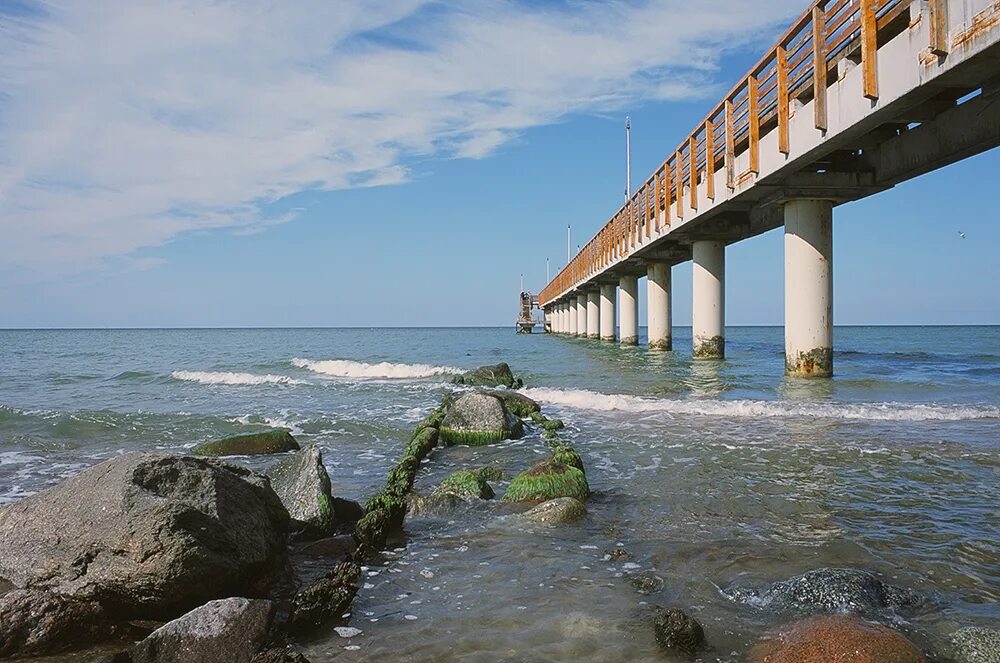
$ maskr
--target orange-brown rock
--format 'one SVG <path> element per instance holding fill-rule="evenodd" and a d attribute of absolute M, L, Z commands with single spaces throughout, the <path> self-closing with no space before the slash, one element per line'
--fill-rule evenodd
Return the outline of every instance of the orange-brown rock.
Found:
<path fill-rule="evenodd" d="M 854 616 L 822 615 L 789 624 L 768 634 L 751 649 L 747 663 L 925 663 L 925 659 L 909 640 L 899 633 L 886 627 L 868 622 Z"/>

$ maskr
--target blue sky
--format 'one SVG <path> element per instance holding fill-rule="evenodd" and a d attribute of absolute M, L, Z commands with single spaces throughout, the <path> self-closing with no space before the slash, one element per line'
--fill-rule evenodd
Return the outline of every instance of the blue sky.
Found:
<path fill-rule="evenodd" d="M 0 181 L 0 327 L 99 326 L 338 326 L 510 324 L 521 273 L 532 288 L 544 286 L 546 257 L 554 275 L 565 262 L 565 225 L 573 224 L 574 242 L 584 243 L 620 204 L 624 175 L 622 117 L 633 116 L 633 180 L 638 181 L 663 160 L 717 99 L 759 56 L 802 2 L 721 0 L 724 11 L 707 12 L 688 2 L 447 3 L 406 0 L 279 3 L 31 3 L 0 0 Z M 1000 324 L 998 212 L 985 174 L 1000 172 L 1000 154 L 996 150 L 835 211 L 835 320 L 837 324 Z M 728 248 L 727 319 L 730 324 L 780 324 L 783 318 L 782 235 L 778 230 Z M 675 322 L 690 322 L 690 264 L 674 267 Z"/>

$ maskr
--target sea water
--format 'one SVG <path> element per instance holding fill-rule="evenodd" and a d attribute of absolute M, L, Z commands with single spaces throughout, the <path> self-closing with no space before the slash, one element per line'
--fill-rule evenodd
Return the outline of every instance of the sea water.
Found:
<path fill-rule="evenodd" d="M 0 331 L 0 505 L 21 499 L 116 454 L 139 450 L 183 452 L 204 441 L 272 426 L 288 427 L 301 442 L 319 444 L 337 496 L 363 501 L 379 489 L 414 427 L 451 389 L 451 375 L 480 365 L 508 361 L 547 415 L 567 422 L 561 437 L 582 453 L 593 494 L 582 524 L 538 529 L 518 524 L 497 500 L 439 518 L 408 521 L 405 542 L 366 570 L 358 596 L 341 635 L 330 628 L 304 644 L 311 661 L 555 661 L 660 660 L 648 618 L 653 605 L 680 607 L 703 623 L 712 648 L 701 661 L 739 661 L 760 634 L 788 618 L 730 600 L 720 588 L 733 584 L 763 584 L 822 567 L 864 568 L 928 597 L 924 610 L 896 618 L 895 626 L 928 651 L 940 651 L 956 627 L 997 624 L 1000 608 L 1000 327 L 837 327 L 834 380 L 785 379 L 781 328 L 728 328 L 726 361 L 691 361 L 689 329 L 675 329 L 675 353 L 548 335 L 515 335 L 513 329 L 337 329 Z M 437 449 L 421 469 L 415 489 L 426 493 L 453 470 L 495 462 L 516 474 L 547 454 L 548 446 L 536 430 L 523 439 L 482 447 Z M 665 581 L 661 592 L 637 593 L 629 578 L 651 572 Z M 274 458 L 234 459 L 263 471 Z"/>

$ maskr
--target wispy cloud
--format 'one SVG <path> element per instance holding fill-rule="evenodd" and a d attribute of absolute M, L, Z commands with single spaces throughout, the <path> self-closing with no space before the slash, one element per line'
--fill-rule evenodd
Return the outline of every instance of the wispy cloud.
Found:
<path fill-rule="evenodd" d="M 504 2 L 433 2 L 422 0 L 207 1 L 111 0 L 101 3 L 52 0 L 17 15 L 0 13 L 0 231 L 5 241 L 0 273 L 58 275 L 89 269 L 188 232 L 229 227 L 246 234 L 290 219 L 268 217 L 261 211 L 264 205 L 296 192 L 392 184 L 405 181 L 412 158 L 484 158 L 527 128 L 552 123 L 571 113 L 603 112 L 644 101 L 693 97 L 712 79 L 719 55 L 752 39 L 800 7 L 801 0 L 754 3 L 741 0 L 634 2 L 565 1 L 555 4 Z"/>

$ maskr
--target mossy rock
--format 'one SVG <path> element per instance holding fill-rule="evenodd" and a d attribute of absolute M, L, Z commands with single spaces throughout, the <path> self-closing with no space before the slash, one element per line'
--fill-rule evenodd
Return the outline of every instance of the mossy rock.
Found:
<path fill-rule="evenodd" d="M 473 392 L 464 394 L 451 403 L 441 425 L 440 438 L 449 446 L 459 445 L 478 446 L 508 439 L 518 438 L 524 435 L 523 424 L 519 418 L 511 414 L 499 397 L 485 392 Z"/>
<path fill-rule="evenodd" d="M 477 471 L 463 470 L 454 473 L 445 479 L 435 490 L 435 494 L 444 493 L 449 493 L 464 497 L 472 497 L 482 499 L 492 499 L 495 495 L 493 490 L 484 478 Z"/>
<path fill-rule="evenodd" d="M 539 502 L 564 497 L 573 497 L 583 501 L 589 494 L 589 487 L 584 473 L 576 468 L 550 459 L 538 463 L 530 469 L 516 476 L 503 496 L 503 501 L 514 502 Z"/>
<path fill-rule="evenodd" d="M 367 501 L 364 508 L 366 515 L 382 512 L 387 517 L 389 528 L 399 527 L 402 524 L 406 509 L 406 502 L 405 497 L 396 495 L 384 491 L 375 495 Z"/>
<path fill-rule="evenodd" d="M 289 431 L 282 429 L 277 429 L 256 433 L 235 436 L 199 445 L 192 450 L 195 455 L 210 456 L 259 455 L 281 453 L 300 449 L 299 445 Z"/>
<path fill-rule="evenodd" d="M 508 480 L 512 477 L 508 472 L 501 468 L 493 465 L 488 465 L 474 470 L 481 478 L 487 481 L 503 481 Z"/>
<path fill-rule="evenodd" d="M 581 456 L 571 447 L 564 445 L 560 445 L 555 448 L 552 458 L 555 462 L 573 467 L 585 473 L 584 465 Z"/>
<path fill-rule="evenodd" d="M 457 376 L 452 380 L 456 384 L 473 386 L 518 388 L 522 386 L 524 382 L 514 376 L 508 364 L 501 363 L 496 365 L 484 366 Z"/>
<path fill-rule="evenodd" d="M 432 427 L 427 427 L 418 430 L 404 449 L 404 455 L 412 456 L 420 460 L 424 458 L 438 445 L 439 439 L 439 429 Z"/>
<path fill-rule="evenodd" d="M 547 432 L 552 432 L 563 429 L 565 425 L 563 421 L 559 419 L 550 419 L 539 412 L 536 412 L 529 415 L 533 422 Z"/>
<path fill-rule="evenodd" d="M 411 490 L 416 477 L 420 462 L 415 456 L 409 455 L 405 455 L 388 474 L 386 482 L 386 491 L 397 496 L 403 496 Z"/>
<path fill-rule="evenodd" d="M 534 420 L 535 415 L 540 415 L 541 405 L 532 399 L 515 391 L 509 390 L 491 390 L 483 392 L 500 398 L 511 413 L 519 417 L 530 417 Z"/>

